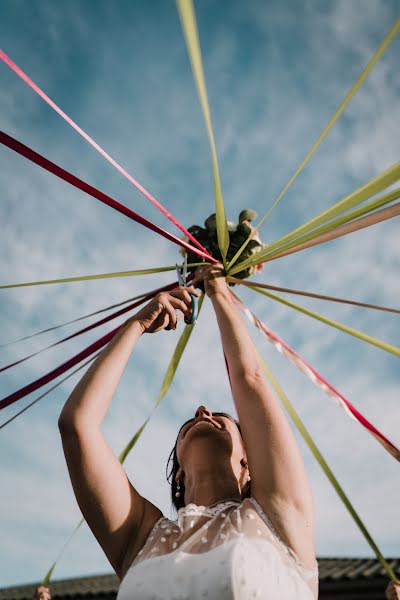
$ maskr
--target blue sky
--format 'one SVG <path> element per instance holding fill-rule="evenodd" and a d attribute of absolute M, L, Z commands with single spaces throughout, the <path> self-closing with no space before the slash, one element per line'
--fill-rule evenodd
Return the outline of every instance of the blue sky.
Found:
<path fill-rule="evenodd" d="M 57 3 L 2 0 L 0 7 L 1 48 L 66 112 L 187 226 L 202 222 L 214 209 L 210 151 L 174 2 L 105 1 Z M 399 3 L 393 1 L 223 2 L 204 0 L 196 6 L 206 76 L 228 219 L 235 220 L 242 208 L 253 207 L 263 216 L 398 15 Z M 178 256 L 175 246 L 46 173 L 5 148 L 0 148 L 1 283 L 10 283 L 173 264 Z M 2 539 L 0 585 L 41 580 L 80 516 L 71 490 L 56 422 L 62 406 L 77 381 L 77 375 L 0 432 L 1 473 L 0 524 Z M 400 42 L 397 38 L 307 167 L 260 231 L 264 242 L 271 242 L 398 161 L 400 144 L 395 125 L 400 122 L 398 57 Z M 385 556 L 400 556 L 398 464 L 356 423 L 254 332 L 253 336 Z M 395 443 L 400 444 L 398 425 L 398 366 L 395 357 L 244 289 L 236 290 L 257 315 L 290 344 Z M 170 391 L 126 463 L 127 473 L 139 491 L 173 519 L 164 465 L 180 426 L 202 402 L 212 409 L 234 413 L 215 319 L 207 301 Z M 272 263 L 256 278 L 260 281 L 396 307 L 399 295 L 397 222 L 391 221 Z M 173 226 L 142 196 L 5 66 L 0 64 L 0 128 L 173 233 Z M 7 341 L 103 307 L 171 281 L 171 275 L 150 276 L 1 291 L 0 300 L 2 338 Z M 181 331 L 142 337 L 133 353 L 104 422 L 104 433 L 117 453 L 152 410 L 167 364 Z M 317 518 L 317 554 L 321 556 L 372 556 L 371 551 L 303 442 L 299 440 L 314 492 Z M 394 344 L 398 343 L 399 325 L 394 315 L 297 298 L 298 303 Z M 2 374 L 2 397 L 54 367 L 110 329 L 111 325 L 80 340 L 74 340 Z M 90 531 L 81 529 L 55 572 L 55 578 L 111 571 Z M 50 335 L 0 350 L 2 365 L 59 338 L 59 334 Z M 28 401 L 24 400 L 2 412 L 1 422 Z"/>

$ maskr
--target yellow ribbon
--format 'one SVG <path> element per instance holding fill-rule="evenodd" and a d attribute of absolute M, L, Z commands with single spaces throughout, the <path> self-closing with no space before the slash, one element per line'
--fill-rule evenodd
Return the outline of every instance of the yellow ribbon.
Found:
<path fill-rule="evenodd" d="M 375 65 L 392 42 L 400 29 L 400 18 L 398 18 L 377 49 L 361 73 L 356 81 L 350 89 L 330 120 L 324 129 L 313 144 L 310 150 L 288 182 L 284 187 L 270 208 L 255 228 L 255 232 L 264 223 L 273 209 L 279 202 L 291 186 L 315 152 L 332 127 L 336 122 L 367 77 Z M 253 231 L 248 238 L 229 263 L 228 269 L 231 269 L 247 245 L 254 234 Z"/>
<path fill-rule="evenodd" d="M 314 229 L 341 214 L 360 204 L 391 185 L 400 179 L 400 162 L 398 162 L 374 178 L 339 201 L 329 208 L 323 211 L 305 223 L 280 238 L 275 242 L 269 245 L 266 250 L 256 254 L 237 265 L 233 269 L 229 269 L 228 273 L 232 275 L 246 268 L 252 264 L 256 264 L 263 261 L 263 259 L 270 255 L 272 251 L 286 243 L 297 240 L 301 235 L 309 233 Z"/>
<path fill-rule="evenodd" d="M 51 284 L 66 283 L 80 281 L 103 279 L 110 278 L 145 275 L 171 271 L 176 269 L 176 265 L 163 267 L 138 270 L 117 272 L 94 275 L 90 275 L 66 278 L 59 279 L 30 282 L 15 284 L 0 285 L 0 289 L 15 288 L 20 287 L 42 285 Z M 191 263 L 187 265 L 188 267 L 199 266 L 204 266 L 204 262 L 199 263 Z"/>
<path fill-rule="evenodd" d="M 397 356 L 400 357 L 400 348 L 377 339 L 353 328 L 343 325 L 338 322 L 328 318 L 320 314 L 305 308 L 288 300 L 259 288 L 249 283 L 255 291 L 281 303 L 317 320 L 368 343 Z"/>
<path fill-rule="evenodd" d="M 194 9 L 192 0 L 177 0 L 177 6 L 187 47 L 200 102 L 206 127 L 211 148 L 212 161 L 214 178 L 214 187 L 218 245 L 222 255 L 224 266 L 226 266 L 226 257 L 229 246 L 229 235 L 223 198 L 219 170 L 215 140 L 213 131 L 203 67 L 198 33 Z"/>

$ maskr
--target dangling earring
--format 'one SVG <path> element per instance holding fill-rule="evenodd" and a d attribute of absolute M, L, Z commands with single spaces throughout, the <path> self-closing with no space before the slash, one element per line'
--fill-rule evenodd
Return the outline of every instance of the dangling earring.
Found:
<path fill-rule="evenodd" d="M 178 480 L 177 485 L 177 491 L 175 493 L 175 497 L 177 497 L 177 498 L 181 496 L 180 487 L 180 483 Z"/>

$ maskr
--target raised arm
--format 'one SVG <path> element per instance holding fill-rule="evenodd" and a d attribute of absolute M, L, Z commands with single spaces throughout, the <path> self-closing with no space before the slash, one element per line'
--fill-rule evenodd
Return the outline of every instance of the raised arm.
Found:
<path fill-rule="evenodd" d="M 101 424 L 130 355 L 142 332 L 157 333 L 170 323 L 175 330 L 177 319 L 174 309 L 178 309 L 179 318 L 190 310 L 191 298 L 188 292 L 181 287 L 169 293 L 160 293 L 140 311 L 126 322 L 79 382 L 64 406 L 59 419 L 59 426 L 66 460 L 75 496 L 84 517 L 117 574 L 121 577 L 125 568 L 124 559 L 129 546 L 138 534 L 143 523 L 154 523 L 162 515 L 161 511 L 138 493 L 128 479 L 118 459 L 108 445 L 100 429 Z M 200 294 L 191 288 L 191 293 Z"/>
<path fill-rule="evenodd" d="M 232 301 L 230 292 L 220 267 L 212 266 L 198 272 L 193 282 L 196 286 L 203 278 L 207 294 L 213 303 L 220 331 L 223 347 L 229 367 L 233 398 L 240 424 L 249 465 L 252 494 L 270 518 L 282 538 L 310 568 L 315 566 L 314 531 L 314 513 L 311 489 L 302 458 L 295 438 L 283 409 L 264 379 L 256 350 L 249 334 L 236 306 Z"/>

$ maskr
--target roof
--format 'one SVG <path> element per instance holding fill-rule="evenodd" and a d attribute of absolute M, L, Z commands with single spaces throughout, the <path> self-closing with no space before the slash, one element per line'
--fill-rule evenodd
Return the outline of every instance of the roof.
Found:
<path fill-rule="evenodd" d="M 355 585 L 362 586 L 376 584 L 384 589 L 388 581 L 388 576 L 377 559 L 361 558 L 318 558 L 320 577 L 320 589 L 331 589 L 338 586 L 344 590 Z M 51 589 L 53 600 L 90 599 L 97 598 L 107 600 L 115 598 L 119 584 L 118 576 L 111 574 L 82 577 L 55 581 L 51 583 Z M 31 600 L 38 583 L 0 589 L 0 600 Z M 386 558 L 388 563 L 400 580 L 400 558 Z"/>

